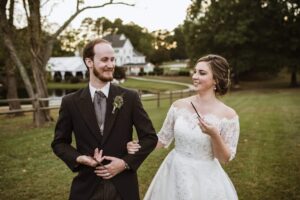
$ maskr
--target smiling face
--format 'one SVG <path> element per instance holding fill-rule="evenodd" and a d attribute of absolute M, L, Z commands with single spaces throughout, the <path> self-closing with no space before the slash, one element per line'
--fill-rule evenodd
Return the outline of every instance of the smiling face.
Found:
<path fill-rule="evenodd" d="M 86 58 L 85 61 L 89 69 L 91 80 L 99 79 L 102 82 L 108 82 L 113 80 L 113 74 L 115 66 L 115 60 L 114 51 L 112 47 L 109 43 L 99 43 L 94 46 L 93 52 L 94 50 L 94 55 L 93 59 L 89 58 Z"/>
<path fill-rule="evenodd" d="M 193 85 L 195 86 L 196 90 L 200 92 L 209 91 L 213 91 L 215 86 L 216 82 L 213 78 L 213 73 L 211 69 L 211 68 L 207 62 L 202 61 L 197 63 L 194 69 L 194 73 L 192 77 L 193 81 Z"/>

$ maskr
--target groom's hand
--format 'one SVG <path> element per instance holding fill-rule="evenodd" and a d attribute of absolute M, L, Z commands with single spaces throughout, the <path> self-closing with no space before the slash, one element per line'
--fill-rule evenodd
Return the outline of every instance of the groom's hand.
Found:
<path fill-rule="evenodd" d="M 96 175 L 101 177 L 104 179 L 109 179 L 113 177 L 119 173 L 120 173 L 125 170 L 125 161 L 121 159 L 114 157 L 106 156 L 102 157 L 106 160 L 112 161 L 108 164 L 103 166 L 97 166 L 95 171 Z"/>
<path fill-rule="evenodd" d="M 76 162 L 80 164 L 92 167 L 95 167 L 98 163 L 95 159 L 89 156 L 84 155 L 80 155 L 82 156 L 78 156 L 76 159 Z"/>

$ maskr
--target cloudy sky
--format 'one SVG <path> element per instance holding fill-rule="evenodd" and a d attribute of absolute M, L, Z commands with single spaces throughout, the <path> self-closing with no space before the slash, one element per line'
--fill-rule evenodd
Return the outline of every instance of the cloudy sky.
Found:
<path fill-rule="evenodd" d="M 146 27 L 150 31 L 161 29 L 165 29 L 172 30 L 184 21 L 186 14 L 187 7 L 191 4 L 191 0 L 128 0 L 126 2 L 135 3 L 135 6 L 133 7 L 121 5 L 110 5 L 103 8 L 87 10 L 80 14 L 71 24 L 72 27 L 75 28 L 79 27 L 80 23 L 84 18 L 89 17 L 96 19 L 103 16 L 107 18 L 112 21 L 117 18 L 121 18 L 124 23 L 133 22 L 137 24 L 142 27 Z M 48 15 L 47 19 L 51 22 L 61 24 L 74 12 L 75 8 L 75 1 L 67 0 L 60 0 L 55 6 L 48 4 L 42 8 L 42 12 L 44 15 Z M 86 0 L 84 2 L 91 4 L 94 2 L 104 2 L 106 1 Z M 49 15 L 47 14 L 52 13 Z"/>

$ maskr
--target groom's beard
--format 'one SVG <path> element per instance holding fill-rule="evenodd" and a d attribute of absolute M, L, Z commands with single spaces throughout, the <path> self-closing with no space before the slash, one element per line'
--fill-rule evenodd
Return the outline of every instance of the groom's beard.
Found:
<path fill-rule="evenodd" d="M 109 82 L 113 80 L 113 76 L 114 68 L 110 69 L 112 68 L 106 68 L 105 66 L 102 70 L 101 68 L 102 73 L 99 72 L 99 70 L 98 72 L 94 66 L 93 68 L 93 72 L 94 74 L 100 81 L 105 82 Z M 108 75 L 103 75 L 106 74 Z"/>

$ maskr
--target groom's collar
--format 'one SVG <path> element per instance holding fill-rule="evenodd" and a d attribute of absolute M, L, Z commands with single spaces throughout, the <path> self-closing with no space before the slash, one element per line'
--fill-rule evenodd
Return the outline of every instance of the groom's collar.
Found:
<path fill-rule="evenodd" d="M 109 95 L 110 83 L 111 82 L 107 82 L 107 84 L 101 88 L 99 89 L 98 89 L 93 86 L 92 85 L 90 81 L 89 83 L 89 88 L 91 96 L 92 101 L 93 101 L 95 92 L 97 91 L 101 91 L 106 97 L 107 99 Z"/>

